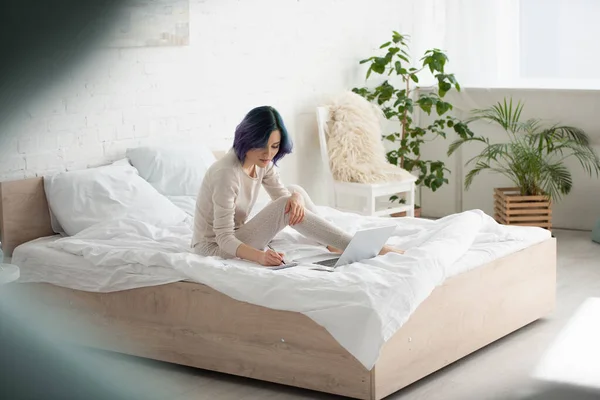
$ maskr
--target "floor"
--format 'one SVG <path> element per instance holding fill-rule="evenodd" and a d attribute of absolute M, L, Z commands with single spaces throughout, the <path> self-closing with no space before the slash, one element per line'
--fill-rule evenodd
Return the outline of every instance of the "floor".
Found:
<path fill-rule="evenodd" d="M 555 235 L 558 240 L 558 272 L 557 307 L 550 317 L 532 324 L 433 374 L 389 397 L 388 400 L 421 399 L 433 400 L 474 399 L 515 399 L 540 400 L 566 399 L 600 399 L 600 393 L 582 387 L 545 383 L 532 377 L 534 370 L 560 333 L 573 318 L 574 313 L 589 298 L 600 298 L 600 245 L 591 242 L 589 232 L 556 230 Z M 101 352 L 93 352 L 80 357 L 91 357 L 98 366 L 95 371 L 109 371 L 113 379 L 107 379 L 114 388 L 131 391 L 136 394 L 123 398 L 151 398 L 177 400 L 249 400 L 268 399 L 272 400 L 295 399 L 340 400 L 344 398 L 279 385 L 120 355 Z M 600 368 L 594 373 L 600 386 Z"/>

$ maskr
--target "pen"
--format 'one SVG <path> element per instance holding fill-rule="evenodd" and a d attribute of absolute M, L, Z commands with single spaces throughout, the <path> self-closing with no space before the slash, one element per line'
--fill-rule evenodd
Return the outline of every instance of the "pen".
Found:
<path fill-rule="evenodd" d="M 276 252 L 276 250 L 269 244 L 268 243 L 267 247 L 272 250 Z M 283 258 L 282 256 L 282 264 L 286 264 Z"/>

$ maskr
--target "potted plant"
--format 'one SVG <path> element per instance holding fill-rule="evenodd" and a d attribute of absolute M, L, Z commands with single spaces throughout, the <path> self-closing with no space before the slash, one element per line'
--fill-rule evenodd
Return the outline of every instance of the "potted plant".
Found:
<path fill-rule="evenodd" d="M 453 129 L 462 139 L 474 136 L 466 124 L 447 114 L 454 107 L 442 98 L 453 88 L 460 92 L 460 86 L 454 75 L 445 71 L 448 58 L 440 49 L 427 50 L 420 60 L 421 64 L 418 68 L 413 66 L 408 50 L 407 37 L 393 30 L 392 40 L 380 45 L 383 54 L 364 59 L 359 64 L 369 64 L 366 74 L 366 80 L 374 73 L 382 75 L 393 76 L 400 86 L 398 88 L 388 79 L 371 89 L 364 87 L 351 90 L 381 107 L 385 118 L 399 123 L 399 131 L 384 134 L 383 139 L 394 143 L 397 147 L 387 153 L 387 158 L 390 163 L 412 172 L 418 171 L 417 185 L 420 193 L 423 186 L 435 191 L 447 183 L 446 173 L 450 172 L 441 160 L 424 160 L 421 156 L 421 145 L 426 141 L 441 137 L 446 138 L 445 128 Z M 417 95 L 416 87 L 421 73 L 427 69 L 438 82 L 434 90 Z M 433 110 L 439 117 L 427 126 L 416 126 L 412 115 L 418 108 L 430 116 Z M 391 196 L 390 201 L 402 200 L 395 196 Z M 415 215 L 420 214 L 420 209 L 416 206 Z"/>
<path fill-rule="evenodd" d="M 494 214 L 497 221 L 504 224 L 517 225 L 538 226 L 551 229 L 552 225 L 551 205 L 569 193 L 573 187 L 571 173 L 563 161 L 574 156 L 589 175 L 600 173 L 600 159 L 591 146 L 588 135 L 579 128 L 557 124 L 544 127 L 539 119 L 520 120 L 524 105 L 520 101 L 513 107 L 513 101 L 505 99 L 486 109 L 472 110 L 472 117 L 466 122 L 486 121 L 499 126 L 506 132 L 508 140 L 500 143 L 490 143 L 489 139 L 481 136 L 465 137 L 458 139 L 449 146 L 448 155 L 453 154 L 459 147 L 468 142 L 482 143 L 483 148 L 479 154 L 468 161 L 466 165 L 472 164 L 473 168 L 465 176 L 465 189 L 468 190 L 476 176 L 482 171 L 486 170 L 504 175 L 513 183 L 514 187 L 508 188 L 495 188 Z"/>

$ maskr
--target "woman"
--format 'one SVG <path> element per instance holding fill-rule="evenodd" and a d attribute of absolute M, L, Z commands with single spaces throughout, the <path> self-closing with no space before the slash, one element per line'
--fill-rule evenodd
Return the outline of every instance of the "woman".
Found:
<path fill-rule="evenodd" d="M 292 144 L 280 114 L 273 107 L 263 106 L 252 109 L 236 128 L 233 147 L 228 153 L 209 168 L 204 178 L 196 204 L 193 241 L 192 245 L 196 253 L 206 256 L 219 256 L 225 258 L 237 257 L 267 266 L 277 266 L 283 264 L 283 254 L 265 248 L 275 235 L 289 225 L 305 236 L 327 245 L 330 251 L 338 252 L 349 244 L 351 236 L 318 215 L 312 202 L 304 190 L 299 187 L 285 187 L 281 182 L 278 174 L 274 168 L 279 160 L 292 151 Z M 251 220 L 246 221 L 256 201 L 261 185 L 265 188 L 272 201 Z M 379 254 L 385 254 L 390 251 L 403 253 L 386 245 Z"/>

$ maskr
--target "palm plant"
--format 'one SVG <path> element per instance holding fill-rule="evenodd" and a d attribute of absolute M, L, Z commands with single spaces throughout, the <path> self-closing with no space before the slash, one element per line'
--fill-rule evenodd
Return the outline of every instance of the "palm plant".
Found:
<path fill-rule="evenodd" d="M 452 154 L 463 144 L 473 141 L 483 143 L 485 147 L 478 155 L 467 161 L 466 165 L 473 163 L 474 167 L 467 174 L 465 180 L 465 189 L 468 190 L 474 179 L 480 172 L 487 170 L 507 176 L 520 190 L 522 195 L 543 195 L 555 202 L 571 191 L 573 183 L 571 173 L 563 161 L 574 156 L 589 176 L 595 173 L 597 178 L 600 172 L 600 159 L 591 146 L 589 136 L 579 128 L 557 124 L 544 128 L 539 119 L 520 120 L 524 105 L 519 101 L 513 108 L 513 101 L 502 101 L 488 108 L 474 110 L 468 123 L 480 120 L 498 124 L 507 134 L 510 141 L 503 143 L 490 143 L 489 139 L 481 136 L 463 137 L 455 141 L 449 146 L 448 155 Z"/>

